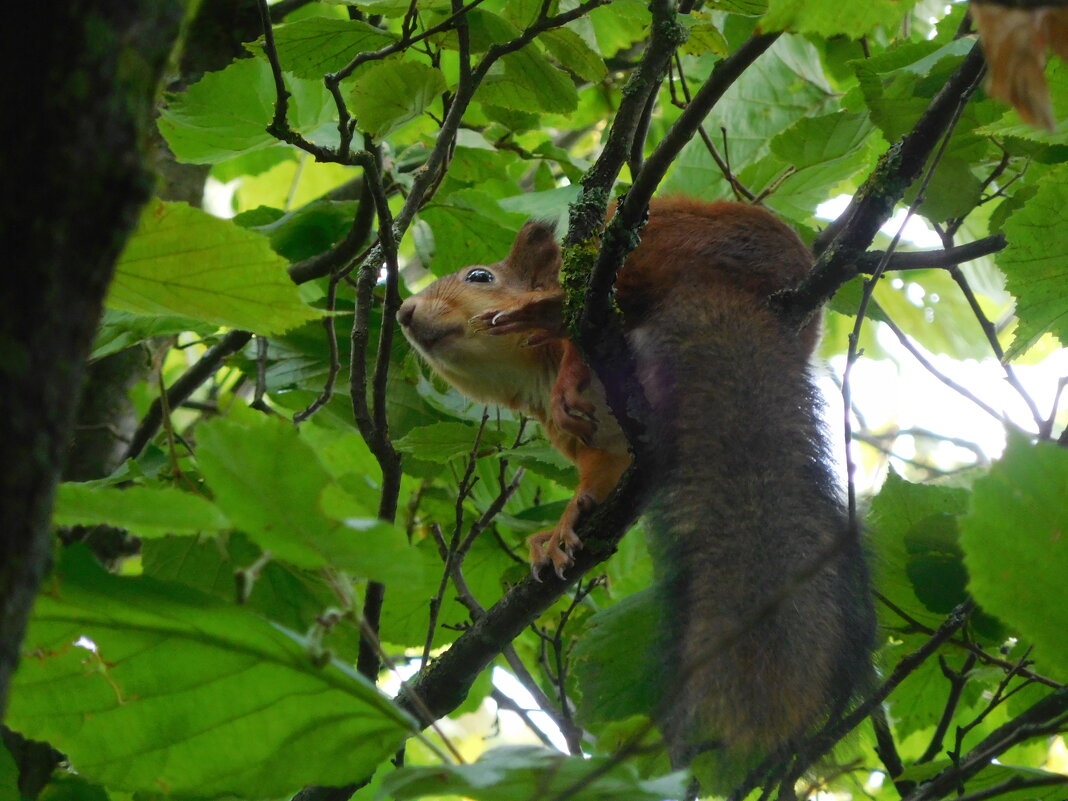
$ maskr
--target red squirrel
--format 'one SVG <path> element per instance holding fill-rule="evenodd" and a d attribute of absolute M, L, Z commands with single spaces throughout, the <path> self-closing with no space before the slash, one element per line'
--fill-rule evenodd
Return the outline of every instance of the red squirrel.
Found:
<path fill-rule="evenodd" d="M 671 198 L 654 200 L 638 246 L 627 259 L 616 281 L 616 298 L 651 411 L 649 425 L 656 485 L 646 516 L 664 614 L 665 701 L 653 713 L 678 763 L 714 745 L 733 753 L 771 753 L 796 741 L 827 715 L 842 711 L 870 672 L 874 625 L 865 559 L 848 523 L 833 477 L 808 364 L 817 336 L 818 320 L 799 333 L 778 318 L 766 302 L 774 292 L 796 286 L 812 267 L 812 256 L 794 232 L 767 211 L 746 204 Z M 529 540 L 534 570 L 551 564 L 562 575 L 580 544 L 573 527 L 584 511 L 607 497 L 632 460 L 626 442 L 606 404 L 602 388 L 562 329 L 561 251 L 550 227 L 533 221 L 522 228 L 508 256 L 497 264 L 469 266 L 442 278 L 403 303 L 398 316 L 406 337 L 437 373 L 473 399 L 506 405 L 540 420 L 551 443 L 579 467 L 579 486 L 556 527 Z"/>

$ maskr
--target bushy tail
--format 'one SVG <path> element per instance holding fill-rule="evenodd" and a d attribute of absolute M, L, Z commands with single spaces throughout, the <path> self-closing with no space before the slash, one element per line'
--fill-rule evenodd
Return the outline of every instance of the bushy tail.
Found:
<path fill-rule="evenodd" d="M 726 286 L 710 304 L 707 297 L 676 291 L 653 311 L 646 324 L 633 332 L 642 378 L 654 409 L 653 436 L 668 456 L 656 472 L 664 478 L 648 514 L 665 615 L 663 632 L 667 691 L 658 717 L 676 761 L 684 762 L 700 751 L 718 748 L 722 754 L 745 761 L 783 749 L 831 714 L 842 710 L 869 674 L 874 628 L 867 571 L 859 541 L 850 534 L 840 495 L 836 490 L 818 417 L 819 401 L 808 374 L 806 347 L 752 296 Z"/>

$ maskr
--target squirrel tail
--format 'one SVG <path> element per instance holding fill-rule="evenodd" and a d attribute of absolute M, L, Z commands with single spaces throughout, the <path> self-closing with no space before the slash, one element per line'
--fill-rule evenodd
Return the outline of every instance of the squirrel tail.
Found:
<path fill-rule="evenodd" d="M 654 411 L 650 434 L 665 462 L 657 465 L 659 489 L 647 514 L 665 619 L 662 630 L 667 690 L 657 717 L 675 761 L 685 763 L 702 751 L 718 750 L 731 765 L 780 752 L 832 714 L 841 713 L 871 674 L 874 619 L 864 555 L 856 534 L 852 534 L 834 478 L 818 414 L 821 405 L 807 369 L 808 343 L 787 328 L 752 294 L 724 279 L 712 299 L 704 292 L 674 291 L 651 311 L 646 323 L 631 333 L 642 381 Z"/>

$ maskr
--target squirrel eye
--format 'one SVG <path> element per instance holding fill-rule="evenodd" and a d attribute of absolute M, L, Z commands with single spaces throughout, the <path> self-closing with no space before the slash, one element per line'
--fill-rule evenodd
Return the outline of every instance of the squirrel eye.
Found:
<path fill-rule="evenodd" d="M 464 280 L 471 283 L 492 283 L 495 279 L 494 274 L 489 270 L 482 268 L 476 268 L 467 273 Z"/>

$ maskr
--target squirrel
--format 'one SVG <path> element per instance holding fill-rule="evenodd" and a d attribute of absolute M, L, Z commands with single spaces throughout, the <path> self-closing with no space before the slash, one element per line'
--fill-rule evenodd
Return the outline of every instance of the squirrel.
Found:
<path fill-rule="evenodd" d="M 663 613 L 665 693 L 659 709 L 652 711 L 676 763 L 685 763 L 702 751 L 723 748 L 727 754 L 770 755 L 783 752 L 830 715 L 841 714 L 870 675 L 875 623 L 864 553 L 850 527 L 834 477 L 819 417 L 820 402 L 807 366 L 818 336 L 818 319 L 799 332 L 777 317 L 766 301 L 776 292 L 796 286 L 812 269 L 812 256 L 794 231 L 762 208 L 734 202 L 710 203 L 679 197 L 653 200 L 638 244 L 620 270 L 614 294 L 651 412 L 648 423 L 656 486 L 646 514 Z M 606 498 L 631 462 L 627 444 L 604 399 L 603 390 L 562 327 L 561 250 L 549 225 L 531 221 L 521 229 L 507 258 L 493 265 L 473 265 L 440 279 L 403 303 L 397 316 L 406 337 L 437 373 L 470 398 L 504 405 L 540 420 L 551 443 L 579 467 L 579 486 L 556 527 L 529 539 L 534 570 L 550 565 L 562 576 L 580 542 L 573 529 L 583 513 Z"/>

